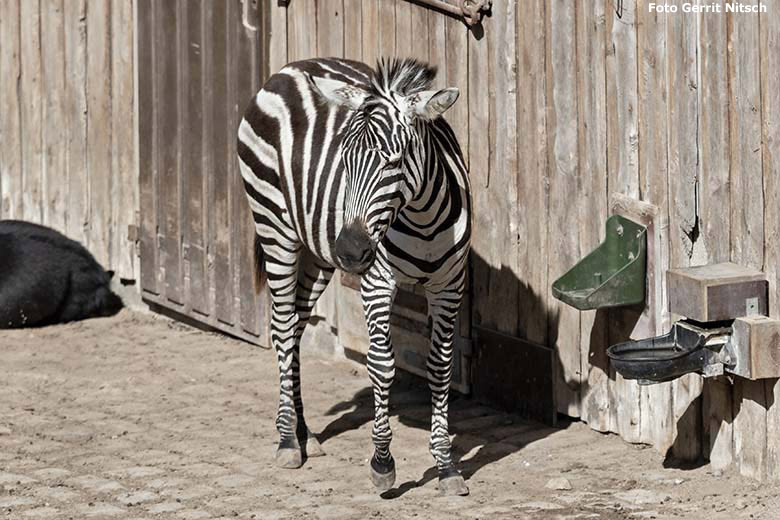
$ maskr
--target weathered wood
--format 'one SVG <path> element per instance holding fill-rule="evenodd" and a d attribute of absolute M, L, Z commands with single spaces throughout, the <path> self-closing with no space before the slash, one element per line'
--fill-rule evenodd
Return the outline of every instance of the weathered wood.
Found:
<path fill-rule="evenodd" d="M 112 144 L 111 121 L 111 43 L 110 4 L 106 2 L 98 2 L 87 7 L 87 66 L 86 83 L 87 105 L 87 166 L 89 189 L 89 247 L 96 259 L 103 265 L 109 265 L 111 197 L 112 176 L 106 173 L 111 171 L 111 154 Z"/>
<path fill-rule="evenodd" d="M 727 56 L 726 48 L 727 38 L 727 16 L 700 16 L 698 51 L 699 68 L 698 95 L 698 109 L 699 211 L 699 241 L 705 250 L 708 263 L 729 261 L 730 255 L 729 242 L 730 236 L 730 222 L 729 213 L 723 209 L 729 207 L 730 199 L 729 168 L 729 98 Z"/>
<path fill-rule="evenodd" d="M 412 15 L 413 5 L 405 0 L 395 0 L 395 56 L 402 58 L 411 57 L 415 39 L 411 31 Z"/>
<path fill-rule="evenodd" d="M 698 99 L 699 216 L 699 227 L 700 235 L 698 241 L 706 253 L 707 263 L 723 262 L 730 260 L 730 214 L 723 209 L 730 206 L 729 159 L 729 74 L 727 62 L 727 16 L 699 16 L 698 60 L 699 64 Z M 703 446 L 704 454 L 708 457 L 713 468 L 725 469 L 733 462 L 732 390 L 731 385 L 722 381 L 705 381 L 703 396 L 704 438 L 710 441 Z"/>
<path fill-rule="evenodd" d="M 638 152 L 638 131 L 637 110 L 638 102 L 637 73 L 637 32 L 636 17 L 637 9 L 641 7 L 637 0 L 620 1 L 620 17 L 616 0 L 609 0 L 606 13 L 608 38 L 606 66 L 607 70 L 607 121 L 609 184 L 611 191 L 615 191 L 637 198 L 639 197 Z"/>
<path fill-rule="evenodd" d="M 270 314 L 259 315 L 254 285 L 255 275 L 254 250 L 254 221 L 247 202 L 243 182 L 240 174 L 235 139 L 230 139 L 230 174 L 231 200 L 234 222 L 233 226 L 234 284 L 237 317 L 236 324 L 244 332 L 254 335 L 259 335 L 261 327 L 259 319 L 264 319 L 263 325 L 268 323 Z M 234 101 L 231 105 L 230 126 L 234 131 L 238 128 L 248 100 L 252 99 L 259 88 L 260 66 L 258 55 L 258 31 L 246 27 L 256 27 L 260 24 L 257 11 L 250 3 L 245 13 L 238 9 L 233 10 L 231 23 L 233 42 L 231 46 L 234 58 L 232 74 L 235 80 L 231 96 Z M 245 14 L 249 19 L 241 20 Z"/>
<path fill-rule="evenodd" d="M 721 263 L 702 266 L 669 270 L 667 274 L 667 283 L 669 294 L 669 308 L 672 313 L 702 322 L 728 320 L 751 314 L 767 314 L 766 276 L 761 271 L 731 263 Z M 756 303 L 752 313 L 747 307 L 748 303 Z"/>
<path fill-rule="evenodd" d="M 181 278 L 180 233 L 181 221 L 179 211 L 180 194 L 179 189 L 179 154 L 181 134 L 180 115 L 181 111 L 178 96 L 179 75 L 178 58 L 179 43 L 177 35 L 182 26 L 176 2 L 155 3 L 155 49 L 157 64 L 155 78 L 157 85 L 155 104 L 158 108 L 164 106 L 165 110 L 157 109 L 155 115 L 158 127 L 157 140 L 158 183 L 159 188 L 158 219 L 159 274 L 164 296 L 168 301 L 178 304 L 183 303 Z"/>
<path fill-rule="evenodd" d="M 733 460 L 733 433 L 732 386 L 726 378 L 711 378 L 704 381 L 702 409 L 703 413 L 703 438 L 705 442 L 703 455 L 710 463 L 714 470 L 722 470 L 729 467 Z"/>
<path fill-rule="evenodd" d="M 751 380 L 775 378 L 780 377 L 780 321 L 766 316 L 759 315 L 736 318 L 732 325 L 733 333 L 730 341 L 734 348 L 735 364 L 729 372 Z"/>
<path fill-rule="evenodd" d="M 445 62 L 439 65 L 439 75 L 444 76 L 444 81 L 448 87 L 454 87 L 459 89 L 459 97 L 457 101 L 447 112 L 445 117 L 450 124 L 457 138 L 467 164 L 468 164 L 468 138 L 469 134 L 468 109 L 469 100 L 468 85 L 468 62 L 463 58 L 467 57 L 469 33 L 463 23 L 451 18 L 445 18 L 445 45 L 446 51 Z"/>
<path fill-rule="evenodd" d="M 316 52 L 317 56 L 324 57 L 344 57 L 344 19 L 345 17 L 343 0 L 332 0 L 324 2 L 316 2 L 317 41 Z"/>
<path fill-rule="evenodd" d="M 378 51 L 380 57 L 390 58 L 395 56 L 396 44 L 395 2 L 392 0 L 383 0 L 378 2 Z"/>
<path fill-rule="evenodd" d="M 526 7 L 525 15 L 516 15 L 518 56 L 517 91 L 522 94 L 517 96 L 517 165 L 517 194 L 520 211 L 517 212 L 518 237 L 517 270 L 523 280 L 518 285 L 518 301 L 523 303 L 523 308 L 518 310 L 518 325 L 520 337 L 541 345 L 547 345 L 549 313 L 547 304 L 548 294 L 548 223 L 546 218 L 536 218 L 540 215 L 547 215 L 549 210 L 547 191 L 548 184 L 546 111 L 547 95 L 546 89 L 545 48 L 538 43 L 545 40 L 546 28 L 546 0 L 537 0 Z M 478 93 L 472 91 L 469 87 L 469 106 L 478 102 Z M 475 174 L 475 166 L 472 161 L 472 178 Z M 470 130 L 470 139 L 475 134 Z"/>
<path fill-rule="evenodd" d="M 429 10 L 419 5 L 411 5 L 411 24 L 408 38 L 413 41 L 410 57 L 411 56 L 425 62 L 429 62 L 429 52 L 428 45 L 420 42 L 427 42 L 429 33 L 428 24 L 428 16 L 435 16 L 435 12 L 429 14 Z M 475 42 L 472 38 L 471 42 Z M 401 0 L 404 2 L 407 0 Z"/>
<path fill-rule="evenodd" d="M 780 108 L 780 19 L 770 13 L 760 14 L 761 95 L 762 111 L 762 160 L 765 202 L 764 200 L 764 271 L 767 275 L 770 283 L 769 308 L 771 317 L 780 319 L 780 217 L 780 126 L 775 116 Z M 773 405 L 767 409 L 767 475 L 775 479 L 780 478 L 780 386 L 777 379 L 771 379 L 764 382 L 767 402 Z"/>
<path fill-rule="evenodd" d="M 143 291 L 156 295 L 161 291 L 158 282 L 159 250 L 157 246 L 157 180 L 158 176 L 156 156 L 158 127 L 154 114 L 154 102 L 157 88 L 154 79 L 158 65 L 154 48 L 154 19 L 153 4 L 151 0 L 137 0 L 137 61 L 140 67 L 146 64 L 148 74 L 142 74 L 140 70 L 137 75 L 138 85 L 138 141 L 140 206 L 140 256 L 141 286 Z"/>
<path fill-rule="evenodd" d="M 446 36 L 446 26 L 445 17 L 432 14 L 428 15 L 428 60 L 431 64 L 435 64 L 441 71 L 437 76 L 433 85 L 434 88 L 445 88 L 447 79 L 446 74 L 447 61 Z"/>
<path fill-rule="evenodd" d="M 363 46 L 362 45 L 362 4 L 361 0 L 344 0 L 344 34 L 343 38 L 344 44 L 344 57 L 351 60 L 362 61 Z"/>
<path fill-rule="evenodd" d="M 68 133 L 66 178 L 68 187 L 67 200 L 68 209 L 67 222 L 67 236 L 86 244 L 89 218 L 89 197 L 87 167 L 87 127 L 86 66 L 87 57 L 86 0 L 64 1 L 65 53 L 66 95 Z"/>
<path fill-rule="evenodd" d="M 268 20 L 264 26 L 268 28 L 269 34 L 267 35 L 268 47 L 268 69 L 270 74 L 275 73 L 291 60 L 288 59 L 288 28 L 287 14 L 288 8 L 280 5 L 274 1 L 263 4 L 267 10 L 267 16 Z M 347 3 L 352 2 L 359 2 L 359 0 L 343 0 Z"/>
<path fill-rule="evenodd" d="M 606 109 L 605 58 L 605 1 L 598 1 L 577 3 L 576 22 L 578 115 L 577 145 L 579 158 L 578 173 L 584 181 L 580 183 L 580 198 L 590 202 L 579 205 L 578 231 L 581 254 L 586 254 L 597 247 L 601 239 L 602 228 L 600 224 L 606 221 L 608 211 L 607 204 L 606 123 L 604 116 Z M 580 355 L 582 388 L 580 416 L 593 428 L 599 431 L 610 431 L 610 415 L 614 412 L 609 405 L 609 368 L 606 354 L 607 342 L 607 312 L 588 311 L 580 313 Z"/>
<path fill-rule="evenodd" d="M 135 160 L 134 119 L 133 22 L 133 3 L 121 0 L 111 0 L 111 86 L 112 182 L 110 194 L 110 212 L 102 218 L 110 217 L 110 250 L 109 263 L 120 278 L 131 280 L 138 278 L 137 254 L 134 240 L 128 239 L 128 227 L 135 223 L 138 200 L 138 180 Z"/>
<path fill-rule="evenodd" d="M 38 2 L 20 2 L 20 24 L 21 42 L 20 63 L 21 67 L 18 92 L 21 129 L 22 165 L 21 179 L 22 183 L 22 206 L 18 215 L 26 220 L 42 222 L 42 195 L 43 185 L 42 175 L 43 161 L 41 107 L 42 96 L 41 77 L 42 71 L 40 47 L 40 14 Z"/>
<path fill-rule="evenodd" d="M 753 381 L 742 379 L 737 379 L 734 386 L 734 412 L 733 427 L 735 459 L 740 473 L 751 478 L 762 479 L 766 476 L 767 432 L 767 419 L 765 382 L 761 381 Z"/>
<path fill-rule="evenodd" d="M 379 37 L 379 9 L 378 0 L 362 0 L 362 15 L 361 19 L 362 23 L 361 39 L 362 43 L 362 61 L 372 67 L 375 66 L 377 60 L 381 55 Z"/>
<path fill-rule="evenodd" d="M 198 3 L 184 3 L 183 8 L 185 22 L 182 32 L 182 80 L 188 87 L 186 91 L 186 110 L 182 112 L 183 121 L 189 130 L 183 135 L 181 167 L 185 173 L 182 180 L 183 203 L 181 208 L 184 219 L 182 230 L 182 257 L 184 290 L 186 294 L 186 308 L 208 316 L 208 300 L 204 232 L 205 222 L 204 185 L 205 179 L 204 164 L 204 111 L 211 104 L 211 100 L 203 99 L 204 82 L 207 72 L 203 67 L 204 42 L 201 28 L 202 20 L 202 5 Z"/>
<path fill-rule="evenodd" d="M 66 227 L 67 197 L 67 177 L 66 173 L 67 134 L 66 115 L 64 101 L 65 92 L 64 23 L 63 1 L 41 2 L 41 46 L 42 80 L 41 91 L 44 98 L 42 109 L 42 119 L 45 123 L 41 133 L 44 152 L 42 174 L 42 182 L 43 194 L 41 202 L 43 223 L 63 232 Z"/>
<path fill-rule="evenodd" d="M 637 64 L 637 36 L 636 13 L 638 1 L 621 2 L 619 7 L 615 0 L 609 0 L 606 7 L 607 36 L 606 57 L 606 79 L 607 160 L 609 193 L 620 193 L 635 198 L 639 198 L 638 137 L 637 107 L 638 103 Z M 611 377 L 615 381 L 610 393 L 613 400 L 610 406 L 616 410 L 615 423 L 611 429 L 630 442 L 639 442 L 641 438 L 640 388 L 635 381 L 628 381 L 611 371 Z M 610 344 L 625 341 L 633 325 L 624 321 L 628 318 L 624 311 L 610 309 L 609 316 L 610 325 L 608 331 Z"/>
<path fill-rule="evenodd" d="M 730 207 L 730 235 L 731 261 L 756 268 L 762 268 L 764 256 L 764 209 L 761 140 L 762 134 L 761 121 L 760 44 L 758 15 L 742 13 L 728 16 L 729 107 L 730 167 L 731 202 Z M 764 383 L 736 379 L 734 386 L 734 436 L 735 458 L 741 474 L 761 479 L 766 473 L 766 458 L 767 440 L 766 433 L 767 415 L 766 387 Z"/>
<path fill-rule="evenodd" d="M 18 82 L 21 72 L 20 10 L 18 0 L 1 0 L 0 5 L 0 37 L 3 43 L 3 49 L 0 53 L 0 144 L 0 218 L 21 218 L 22 214 L 22 137 L 20 101 L 18 89 Z"/>
<path fill-rule="evenodd" d="M 311 58 L 317 56 L 317 2 L 309 1 L 303 2 L 291 2 L 287 8 L 288 52 L 288 58 L 290 62 Z"/>
<path fill-rule="evenodd" d="M 579 235 L 578 180 L 578 149 L 576 53 L 576 4 L 563 0 L 549 3 L 550 26 L 549 39 L 550 43 L 548 76 L 550 80 L 548 92 L 549 115 L 548 124 L 548 164 L 550 171 L 550 205 L 552 233 L 548 233 L 550 257 L 548 262 L 551 279 L 558 278 L 580 259 Z M 556 300 L 550 300 L 552 309 L 558 316 L 556 340 L 556 350 L 558 357 L 558 372 L 555 382 L 556 400 L 559 412 L 572 416 L 579 416 L 580 387 L 582 383 L 580 345 L 580 312 Z"/>

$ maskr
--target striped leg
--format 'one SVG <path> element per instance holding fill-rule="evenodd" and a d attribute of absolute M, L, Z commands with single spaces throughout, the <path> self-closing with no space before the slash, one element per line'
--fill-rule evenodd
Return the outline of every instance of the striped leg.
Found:
<path fill-rule="evenodd" d="M 394 277 L 388 269 L 382 267 L 382 262 L 376 261 L 368 273 L 362 277 L 361 292 L 369 335 L 370 343 L 367 356 L 367 368 L 373 388 L 375 413 L 372 435 L 375 451 L 370 464 L 371 480 L 380 492 L 390 489 L 395 481 L 395 462 L 389 450 L 392 437 L 389 421 L 389 395 L 395 372 L 395 363 L 391 340 L 389 323 L 390 311 L 396 289 Z"/>
<path fill-rule="evenodd" d="M 439 474 L 439 492 L 444 495 L 466 495 L 469 491 L 461 474 L 453 465 L 451 453 L 451 445 L 448 427 L 448 403 L 453 361 L 453 347 L 456 319 L 462 297 L 464 276 L 462 274 L 458 282 L 439 292 L 428 292 L 429 309 L 432 325 L 432 340 L 427 363 L 427 370 L 432 399 L 432 409 L 430 450 L 436 462 Z"/>
<path fill-rule="evenodd" d="M 320 261 L 309 252 L 303 251 L 299 261 L 297 290 L 296 295 L 296 311 L 299 318 L 295 343 L 297 349 L 316 302 L 325 290 L 334 272 L 334 268 Z M 297 438 L 302 448 L 304 457 L 312 457 L 326 455 L 316 438 L 309 429 L 306 424 L 304 416 L 302 400 L 299 391 L 296 405 L 297 419 Z M 296 388 L 300 388 L 299 382 Z"/>
<path fill-rule="evenodd" d="M 300 372 L 298 334 L 299 315 L 296 308 L 299 254 L 299 246 L 284 247 L 275 244 L 271 246 L 264 245 L 265 268 L 272 302 L 271 339 L 277 354 L 280 382 L 280 393 L 276 424 L 280 436 L 280 440 L 276 455 L 277 466 L 288 468 L 299 468 L 303 462 L 303 453 L 297 437 L 298 417 L 302 413 L 303 407 L 300 392 Z"/>

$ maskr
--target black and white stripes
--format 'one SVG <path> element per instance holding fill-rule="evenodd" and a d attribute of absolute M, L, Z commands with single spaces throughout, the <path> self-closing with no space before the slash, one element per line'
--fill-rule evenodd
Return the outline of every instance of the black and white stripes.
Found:
<path fill-rule="evenodd" d="M 438 465 L 443 492 L 462 494 L 468 491 L 462 478 L 452 466 L 447 413 L 455 319 L 463 293 L 471 227 L 469 183 L 464 161 L 452 130 L 440 115 L 458 98 L 456 89 L 429 90 L 436 70 L 412 59 L 380 62 L 375 71 L 361 63 L 336 59 L 315 59 L 290 64 L 271 78 L 248 106 L 238 132 L 238 152 L 242 175 L 254 220 L 272 300 L 272 340 L 278 356 L 280 375 L 280 399 L 277 425 L 281 439 L 276 461 L 284 467 L 300 467 L 304 456 L 320 449 L 306 429 L 300 395 L 299 340 L 313 307 L 336 268 L 362 274 L 361 291 L 370 338 L 368 369 L 375 397 L 373 481 L 381 490 L 390 487 L 394 479 L 394 465 L 390 450 L 391 433 L 388 418 L 388 397 L 395 369 L 389 323 L 390 309 L 398 282 L 422 284 L 426 290 L 433 329 L 428 369 L 433 406 L 430 449 Z"/>

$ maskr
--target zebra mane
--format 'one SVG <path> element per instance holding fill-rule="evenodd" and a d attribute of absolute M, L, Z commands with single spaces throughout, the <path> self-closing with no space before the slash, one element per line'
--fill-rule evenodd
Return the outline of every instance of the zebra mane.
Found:
<path fill-rule="evenodd" d="M 380 58 L 377 63 L 376 69 L 371 80 L 371 86 L 374 94 L 382 95 L 392 92 L 405 96 L 429 89 L 437 73 L 437 68 L 412 58 L 394 58 L 390 59 Z"/>

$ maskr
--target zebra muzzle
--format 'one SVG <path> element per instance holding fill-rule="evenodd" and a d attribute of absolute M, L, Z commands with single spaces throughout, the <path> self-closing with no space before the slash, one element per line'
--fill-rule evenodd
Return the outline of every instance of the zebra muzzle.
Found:
<path fill-rule="evenodd" d="M 370 236 L 362 226 L 353 224 L 344 227 L 339 234 L 337 239 L 335 248 L 336 256 L 341 268 L 352 273 L 361 274 L 367 270 L 373 262 L 375 255 L 375 248 Z"/>

